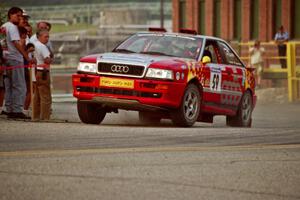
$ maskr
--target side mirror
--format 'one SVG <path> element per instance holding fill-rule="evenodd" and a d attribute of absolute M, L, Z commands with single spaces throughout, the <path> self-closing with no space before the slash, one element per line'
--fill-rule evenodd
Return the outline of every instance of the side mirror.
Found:
<path fill-rule="evenodd" d="M 204 56 L 202 59 L 202 63 L 204 64 L 209 63 L 211 62 L 211 58 L 208 56 Z"/>

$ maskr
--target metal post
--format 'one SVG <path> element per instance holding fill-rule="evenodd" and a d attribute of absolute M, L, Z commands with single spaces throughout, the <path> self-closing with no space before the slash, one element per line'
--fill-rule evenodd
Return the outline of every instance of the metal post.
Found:
<path fill-rule="evenodd" d="M 295 101 L 295 96 L 297 91 L 297 87 L 295 83 L 296 72 L 295 69 L 296 65 L 295 58 L 296 60 L 295 53 L 296 49 L 295 48 L 295 44 L 291 42 L 288 42 L 287 45 L 287 61 L 288 79 L 288 96 L 289 102 L 291 102 Z"/>
<path fill-rule="evenodd" d="M 35 111 L 35 108 L 33 103 L 33 99 L 34 95 L 33 97 L 34 91 L 33 92 L 34 88 L 32 80 L 32 74 L 33 72 L 32 65 L 30 65 L 29 70 L 30 87 L 30 104 L 32 109 L 31 118 L 32 122 L 34 120 L 33 115 Z"/>
<path fill-rule="evenodd" d="M 162 0 L 160 0 L 160 27 L 163 28 L 164 28 L 164 1 Z"/>

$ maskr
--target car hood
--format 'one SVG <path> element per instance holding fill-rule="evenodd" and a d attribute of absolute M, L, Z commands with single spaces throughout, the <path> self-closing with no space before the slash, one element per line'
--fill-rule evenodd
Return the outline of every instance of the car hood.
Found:
<path fill-rule="evenodd" d="M 124 53 L 117 53 L 111 52 L 113 53 L 108 53 L 100 54 L 97 58 L 97 62 L 110 63 L 126 64 L 131 65 L 139 65 L 143 66 L 148 67 L 151 65 L 155 65 L 159 64 L 161 66 L 169 67 L 173 66 L 181 65 L 186 63 L 187 59 L 185 59 L 174 57 L 167 56 L 155 55 L 140 54 L 134 53 L 130 54 Z"/>

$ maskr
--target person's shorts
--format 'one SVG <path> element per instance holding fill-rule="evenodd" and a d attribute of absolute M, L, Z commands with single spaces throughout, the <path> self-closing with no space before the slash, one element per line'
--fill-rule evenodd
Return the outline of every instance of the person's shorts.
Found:
<path fill-rule="evenodd" d="M 261 63 L 257 63 L 259 64 L 253 64 L 253 68 L 254 66 L 256 68 L 255 73 L 260 76 L 262 74 L 263 68 Z"/>

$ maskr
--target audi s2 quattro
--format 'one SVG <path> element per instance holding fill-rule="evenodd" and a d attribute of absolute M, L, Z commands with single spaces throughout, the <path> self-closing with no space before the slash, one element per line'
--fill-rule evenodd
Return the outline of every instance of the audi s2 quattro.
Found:
<path fill-rule="evenodd" d="M 138 111 L 140 120 L 147 123 L 157 123 L 162 119 L 171 119 L 176 126 L 188 127 L 198 121 L 212 123 L 214 115 L 225 115 L 227 126 L 250 127 L 252 122 L 252 112 L 256 104 L 255 81 L 252 69 L 245 66 L 236 53 L 227 42 L 218 38 L 186 33 L 170 33 L 157 30 L 137 33 L 127 39 L 109 53 L 91 55 L 81 58 L 78 67 L 77 73 L 72 76 L 73 86 L 73 95 L 78 99 L 77 104 L 78 113 L 81 121 L 88 124 L 100 124 L 107 113 L 116 112 L 120 109 Z"/>

